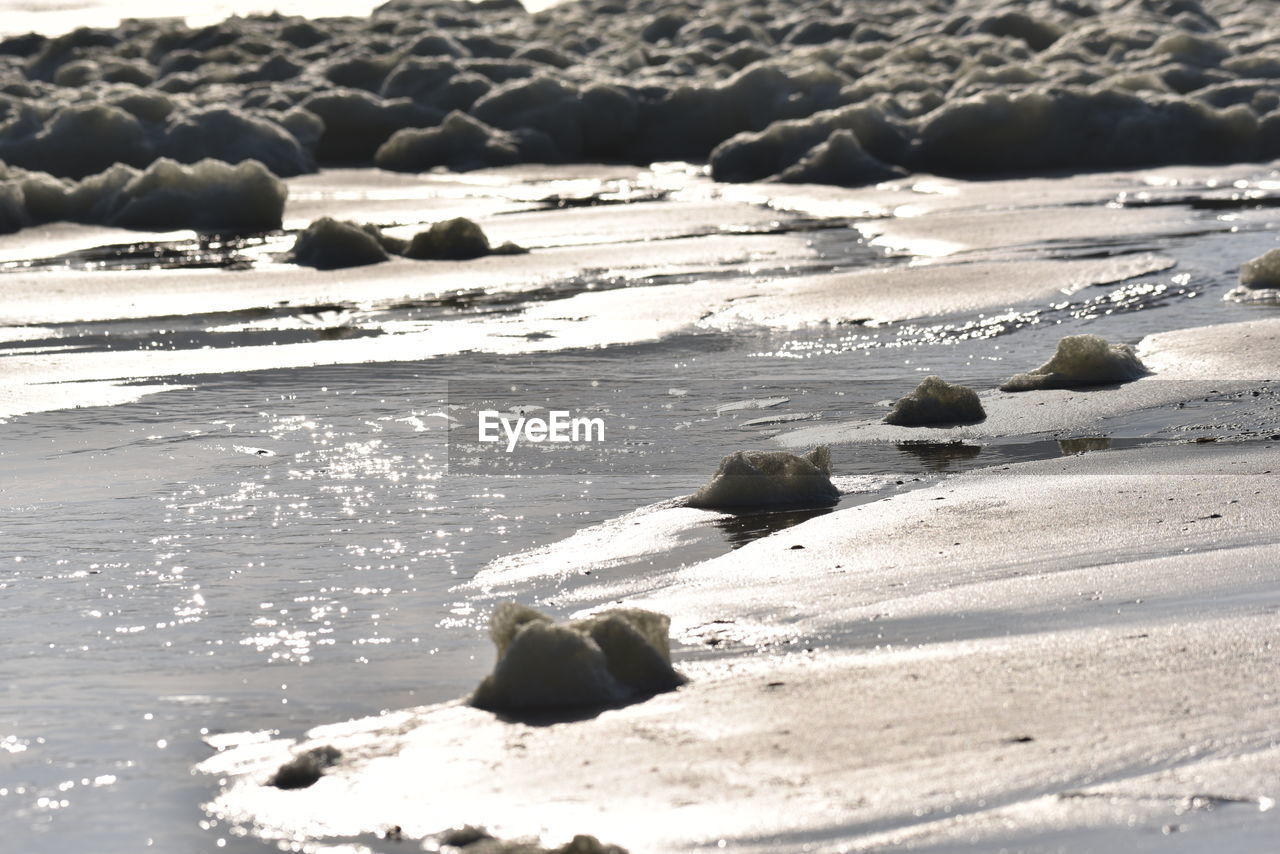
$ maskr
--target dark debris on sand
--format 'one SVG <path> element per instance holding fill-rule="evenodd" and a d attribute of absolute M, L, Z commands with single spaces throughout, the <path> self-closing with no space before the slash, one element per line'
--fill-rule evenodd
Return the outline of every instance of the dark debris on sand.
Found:
<path fill-rule="evenodd" d="M 284 764 L 267 780 L 267 784 L 276 788 L 290 790 L 310 787 L 322 777 L 326 769 L 335 766 L 341 758 L 341 751 L 331 746 L 325 745 L 305 751 Z"/>

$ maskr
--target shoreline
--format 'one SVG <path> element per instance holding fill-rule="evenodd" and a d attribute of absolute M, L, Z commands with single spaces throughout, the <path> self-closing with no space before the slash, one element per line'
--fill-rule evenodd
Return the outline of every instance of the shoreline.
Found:
<path fill-rule="evenodd" d="M 892 508 L 864 505 L 811 520 L 721 558 L 671 574 L 657 590 L 622 603 L 676 614 L 675 638 L 696 643 L 691 624 L 728 620 L 714 656 L 679 666 L 692 680 L 673 693 L 573 722 L 536 726 L 508 722 L 455 703 L 313 729 L 299 748 L 331 743 L 345 759 L 309 790 L 277 793 L 260 785 L 291 747 L 281 742 L 219 753 L 199 767 L 230 781 L 209 812 L 273 838 L 370 835 L 396 823 L 415 838 L 471 822 L 507 835 L 560 841 L 581 832 L 643 852 L 688 851 L 729 839 L 732 850 L 762 851 L 809 845 L 816 851 L 1041 849 L 1053 842 L 1102 850 L 1151 850 L 1177 828 L 1192 851 L 1208 842 L 1243 852 L 1278 827 L 1280 700 L 1266 679 L 1277 634 L 1267 598 L 1276 591 L 1273 470 L 1280 470 L 1280 442 L 1119 451 L 968 473 L 894 499 Z M 1106 495 L 1127 496 L 1108 523 L 1069 545 L 1072 525 L 1096 519 Z M 1166 520 L 1182 530 L 1170 543 L 1152 535 Z M 1016 530 L 1018 554 L 992 559 Z"/>
<path fill-rule="evenodd" d="M 1068 786 L 1037 778 L 1037 753 L 1023 749 L 1015 777 L 982 780 L 975 768 L 1019 756 L 1017 749 L 1044 742 L 1085 763 L 1090 747 L 1068 748 L 1092 711 L 1057 720 L 1057 731 L 1026 735 L 1013 725 L 1035 715 L 1030 697 L 1001 729 L 950 730 L 914 707 L 947 708 L 959 696 L 985 713 L 983 679 L 1012 648 L 1027 672 L 1036 655 L 1084 657 L 1108 668 L 1139 666 L 1108 649 L 1108 626 L 1083 628 L 1077 624 L 1106 603 L 1080 593 L 1123 589 L 1132 601 L 1146 597 L 1139 582 L 1119 584 L 1122 575 L 1165 585 L 1163 610 L 1147 607 L 1126 632 L 1162 637 L 1159 652 L 1142 652 L 1137 690 L 1155 692 L 1168 706 L 1177 690 L 1154 663 L 1173 644 L 1170 621 L 1184 620 L 1199 639 L 1266 636 L 1266 618 L 1239 612 L 1245 595 L 1269 596 L 1266 579 L 1249 573 L 1277 544 L 1267 525 L 1276 503 L 1267 496 L 1243 499 L 1243 525 L 1221 507 L 1189 508 L 1186 536 L 1168 537 L 1142 511 L 1143 496 L 1168 480 L 1170 492 L 1224 492 L 1248 480 L 1179 470 L 1200 461 L 1271 460 L 1268 444 L 1225 440 L 1275 428 L 1270 366 L 1280 365 L 1277 324 L 1266 306 L 1240 306 L 1216 298 L 1225 288 L 1213 265 L 1245 256 L 1275 239 L 1265 217 L 1251 211 L 1228 221 L 1180 206 L 1077 218 L 1082 200 L 1103 209 L 1123 187 L 1141 186 L 1148 173 L 1089 175 L 1043 182 L 1028 227 L 991 232 L 993 198 L 1013 188 L 955 181 L 937 211 L 913 212 L 910 241 L 932 241 L 950 253 L 927 258 L 866 249 L 839 213 L 815 226 L 804 206 L 831 204 L 831 190 L 785 190 L 791 213 L 781 215 L 748 194 L 760 187 L 723 188 L 684 172 L 687 182 L 662 203 L 607 207 L 594 222 L 615 244 L 535 248 L 533 268 L 527 258 L 412 267 L 411 261 L 322 275 L 266 264 L 260 271 L 81 273 L 57 277 L 79 284 L 88 299 L 64 309 L 62 326 L 10 327 L 11 343 L 31 345 L 8 359 L 59 393 L 117 393 L 112 380 L 180 376 L 191 398 L 206 384 L 315 365 L 428 361 L 446 373 L 449 357 L 657 350 L 684 334 L 742 338 L 754 352 L 777 340 L 830 348 L 820 378 L 799 365 L 787 381 L 827 402 L 745 411 L 701 436 L 708 453 L 747 440 L 797 447 L 829 441 L 847 455 L 904 440 L 960 440 L 993 448 L 1014 439 L 1127 434 L 1162 441 L 1201 436 L 1217 440 L 1082 455 L 1010 467 L 1026 478 L 975 471 L 897 490 L 883 473 L 844 473 L 854 505 L 736 547 L 712 530 L 705 551 L 727 555 L 692 566 L 672 565 L 688 532 L 708 537 L 709 522 L 663 512 L 608 519 L 538 558 L 516 551 L 454 588 L 467 617 L 445 616 L 432 630 L 471 651 L 494 590 L 538 590 L 560 613 L 589 611 L 621 597 L 626 604 L 655 608 L 673 616 L 677 663 L 693 678 L 691 686 L 640 704 L 546 729 L 512 725 L 455 703 L 316 729 L 312 746 L 338 739 L 347 758 L 316 784 L 316 791 L 280 792 L 260 785 L 296 747 L 291 741 L 223 751 L 201 765 L 229 785 L 206 809 L 234 833 L 305 840 L 318 850 L 349 844 L 377 852 L 394 841 L 377 838 L 399 825 L 402 836 L 424 839 L 460 822 L 557 843 L 583 831 L 636 852 L 690 850 L 725 838 L 746 852 L 813 843 L 818 851 L 888 845 L 965 848 L 956 835 L 976 834 L 981 851 L 1007 823 L 1055 830 L 1072 844 L 1095 838 L 1109 851 L 1134 843 L 1114 828 L 1113 797 L 1090 794 L 1097 786 L 1157 774 L 1161 765 L 1104 750 L 1106 775 L 1070 764 Z M 996 394 L 993 384 L 1043 360 L 1062 331 L 1088 331 L 1109 316 L 1120 337 L 1141 342 L 1152 377 L 1109 389 Z M 886 428 L 865 413 L 879 411 L 871 398 L 851 410 L 808 411 L 838 404 L 838 385 L 872 380 L 905 392 L 924 369 L 975 372 L 989 408 L 987 423 L 957 430 Z M 825 743 L 808 736 L 859 720 L 863 671 L 892 674 L 906 686 L 920 660 L 942 687 L 936 694 L 903 691 L 907 769 L 858 764 L 860 777 L 830 766 Z M 149 331 L 122 303 L 154 298 L 154 312 L 178 312 L 190 294 L 171 284 L 192 281 L 246 318 L 196 316 L 190 327 L 224 338 L 209 350 L 191 346 L 151 353 L 123 342 L 81 342 L 82 350 L 63 348 L 84 317 L 133 335 Z M 1276 797 L 1267 779 L 1239 790 L 1193 790 L 1182 801 L 1163 798 L 1164 776 L 1131 785 L 1146 829 L 1177 824 L 1196 797 L 1253 798 L 1222 805 L 1243 816 L 1250 802 L 1268 833 L 1276 813 L 1259 809 Z M 316 463 L 291 467 L 291 453 L 306 458 L 310 444 L 301 439 L 229 438 L 203 465 L 225 465 L 242 479 L 244 459 L 266 471 L 315 478 Z M 515 303 L 496 316 L 469 307 L 425 321 L 412 315 L 461 276 L 508 289 Z M 764 391 L 688 384 L 672 399 L 665 376 L 654 387 L 662 405 L 678 399 L 687 417 L 716 419 Z M 541 758 L 560 755 L 607 765 L 604 757 L 619 743 L 660 785 L 633 780 L 621 804 L 610 794 L 631 771 L 527 764 L 517 743 L 539 744 Z M 354 173 L 308 178 L 310 207 L 330 177 L 345 195 L 341 204 L 370 217 L 403 209 L 390 178 L 359 194 Z M 954 770 L 968 795 L 954 802 L 921 788 L 951 747 L 934 729 L 982 743 Z M 1227 175 L 1254 185 L 1275 165 L 1189 169 L 1178 199 L 1210 193 Z M 521 209 L 492 214 L 493 233 L 554 234 L 560 212 Z M 1153 722 L 1130 704 L 1103 710 L 1133 729 L 1128 737 L 1152 755 L 1175 756 L 1174 743 L 1154 738 L 1142 741 L 1139 722 L 1161 730 L 1181 721 L 1171 715 Z M 896 210 L 914 200 L 937 201 L 915 182 L 844 193 L 854 209 L 869 196 Z M 1115 230 L 1117 258 L 1073 258 L 1047 236 L 1054 221 L 1071 223 L 1071 253 Z M 1206 405 L 1187 425 L 1170 420 L 1177 403 L 1208 391 L 1242 393 L 1229 409 Z M 1058 671 L 1050 659 L 1041 675 L 1084 690 L 1125 693 L 1091 671 Z M 1272 709 L 1266 697 L 1249 692 L 1242 678 L 1222 683 L 1222 708 Z M 1050 543 L 1012 562 L 974 542 L 995 546 L 1014 529 L 1021 544 L 1039 535 Z M 612 284 L 564 292 L 524 281 L 531 268 L 553 281 L 591 275 Z M 913 805 L 883 795 L 841 801 L 840 791 L 901 787 L 921 799 Z M 443 756 L 476 774 L 442 782 L 420 774 Z M 522 206 L 567 177 L 533 173 Z M 891 323 L 859 325 L 811 322 L 878 311 Z M 1233 646 L 1238 669 L 1259 668 L 1265 651 Z M 801 724 L 771 753 L 778 717 L 797 716 Z M 418 435 L 396 399 L 382 402 L 400 430 Z M 613 555 L 632 575 L 581 573 Z M 669 834 L 644 817 L 667 810 L 683 817 Z M 502 188 L 464 198 L 464 205 L 502 204 Z M 289 287 L 253 293 L 266 268 Z M 691 776 L 672 770 L 693 750 L 703 765 Z M 812 271 L 857 247 L 845 265 L 874 268 Z M 583 193 L 600 195 L 611 180 L 594 170 Z M 1201 558 L 1221 582 L 1188 581 Z M 439 797 L 458 810 L 432 812 L 414 798 Z M 967 682 L 947 682 L 957 660 L 973 666 Z M 1229 738 L 1271 738 L 1256 721 Z M 887 234 L 899 223 L 885 216 L 861 223 Z M 774 696 L 771 681 L 797 685 L 798 697 Z M 1270 754 L 1237 754 L 1269 773 Z M 924 365 L 890 355 L 901 346 L 926 358 Z M 512 779 L 492 798 L 494 767 Z M 1094 573 L 1067 570 L 1072 560 L 1097 562 Z M 879 742 L 841 741 L 850 750 L 872 751 Z M 732 732 L 756 733 L 716 752 Z M 350 328 L 354 337 L 325 337 L 329 328 Z M 1196 658 L 1190 666 L 1199 679 L 1210 662 Z M 945 809 L 963 809 L 968 818 L 947 821 Z M 283 296 L 292 304 L 255 316 Z M 272 643 L 271 632 L 251 634 L 254 643 Z M 759 421 L 767 432 L 733 433 Z M 412 413 L 412 419 L 441 414 L 435 407 Z M 557 586 L 555 574 L 572 575 L 574 583 Z M 502 812 L 515 791 L 520 809 Z M 710 232 L 686 238 L 691 223 Z M 1106 536 L 1118 543 L 1109 552 L 1098 545 Z M 22 273 L 13 282 L 48 282 Z"/>
<path fill-rule="evenodd" d="M 167 12 L 156 1 L 32 0 L 0 24 L 46 31 L 0 38 L 0 574 L 11 680 L 0 724 L 0 808 L 22 850 L 385 853 L 421 848 L 482 854 L 853 851 L 1255 854 L 1280 839 L 1279 530 L 1280 286 L 1280 25 L 1248 0 L 841 0 L 832 3 L 573 0 L 538 11 L 515 0 L 325 0 L 260 15 L 231 0 L 182 16 L 101 22 L 99 14 Z M 601 424 L 600 442 L 561 448 L 469 446 L 474 414 L 542 410 Z M 495 716 L 452 699 L 481 682 L 480 704 L 617 700 L 675 686 L 667 646 L 690 683 L 640 702 L 539 717 Z M 493 611 L 503 658 L 490 680 L 484 622 Z M 1009 394 L 1084 376 L 1117 386 Z M 710 476 L 693 503 L 750 508 L 740 516 L 693 510 L 681 499 Z M 882 418 L 901 424 L 963 416 L 969 427 L 889 427 Z M 761 490 L 734 479 L 759 467 L 779 474 Z M 753 513 L 780 501 L 834 507 Z M 591 618 L 618 605 L 663 612 Z"/>

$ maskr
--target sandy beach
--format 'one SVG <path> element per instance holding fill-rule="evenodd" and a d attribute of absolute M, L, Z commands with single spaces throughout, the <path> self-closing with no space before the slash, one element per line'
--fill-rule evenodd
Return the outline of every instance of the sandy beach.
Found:
<path fill-rule="evenodd" d="M 869 501 L 793 526 L 714 560 L 645 571 L 706 523 L 706 511 L 659 507 L 598 525 L 563 542 L 495 561 L 464 588 L 481 602 L 527 601 L 531 589 L 558 612 L 583 614 L 620 605 L 671 614 L 675 662 L 691 681 L 674 693 L 560 722 L 505 720 L 456 702 L 315 728 L 302 738 L 225 749 L 199 767 L 228 783 L 209 810 L 230 826 L 252 826 L 269 838 L 312 838 L 382 849 L 374 837 L 392 827 L 429 839 L 444 826 L 483 825 L 502 837 L 559 840 L 584 832 L 643 851 L 683 851 L 724 845 L 744 850 L 1089 850 L 1262 850 L 1275 828 L 1274 619 L 1275 399 L 1277 320 L 1261 318 L 1146 335 L 1136 347 L 1152 375 L 1107 389 L 982 394 L 988 417 L 977 426 L 896 428 L 872 418 L 785 429 L 772 441 L 796 450 L 823 443 L 850 452 L 904 442 L 1044 443 L 1072 436 L 1148 436 L 1155 446 L 979 469 L 892 495 L 881 478 Z M 983 291 L 957 287 L 952 271 L 974 276 L 969 262 L 932 258 L 927 265 L 855 274 L 896 284 L 864 296 L 847 275 L 816 276 L 750 300 L 750 323 L 792 328 L 832 315 L 832 300 L 859 314 L 896 297 L 907 307 L 921 304 L 906 278 L 980 303 Z M 343 761 L 304 792 L 280 792 L 262 784 L 287 757 L 322 744 L 341 749 Z M 1024 287 L 1027 266 L 1006 259 L 974 277 L 995 289 Z M 1041 262 L 1059 299 L 1098 284 L 1066 283 L 1083 262 Z M 1121 259 L 1119 279 L 1177 274 L 1170 260 Z M 649 305 L 625 290 L 569 298 L 587 308 L 597 298 L 617 299 L 634 319 Z M 729 321 L 687 301 L 661 310 L 718 326 Z M 1188 407 L 1213 398 L 1222 412 L 1185 417 Z M 952 234 L 958 214 L 940 213 L 939 234 Z M 956 243 L 966 252 L 996 253 L 1007 247 Z M 813 295 L 825 287 L 826 311 L 813 311 Z M 574 324 L 593 324 L 593 314 L 574 309 Z M 1141 215 L 1132 233 L 1151 239 Z M 913 222 L 926 235 L 930 215 Z"/>
<path fill-rule="evenodd" d="M 588 0 L 525 8 L 513 1 L 288 4 L 269 14 L 234 1 L 170 16 L 148 0 L 126 7 L 31 2 L 0 22 L 0 812 L 20 850 L 539 854 L 739 852 L 1269 852 L 1280 835 L 1280 557 L 1275 472 L 1280 470 L 1280 32 L 1265 5 L 1234 0 L 705 4 Z"/>
<path fill-rule="evenodd" d="M 259 781 L 290 755 L 290 744 L 251 745 L 217 755 L 202 768 L 235 781 L 212 807 L 225 821 L 252 821 L 272 836 L 349 837 L 398 824 L 417 836 L 443 824 L 493 823 L 506 835 L 565 838 L 579 831 L 628 840 L 639 850 L 678 851 L 728 844 L 739 850 L 1059 850 L 1062 845 L 1100 850 L 1262 850 L 1275 831 L 1276 699 L 1270 678 L 1275 640 L 1271 475 L 1276 444 L 1100 454 L 983 472 L 799 525 L 720 559 L 657 578 L 624 601 L 678 615 L 674 635 L 694 647 L 716 638 L 715 655 L 694 653 L 682 665 L 692 681 L 676 693 L 572 722 L 527 725 L 454 704 L 318 728 L 299 747 L 334 745 L 349 759 L 304 793 L 265 791 Z"/>

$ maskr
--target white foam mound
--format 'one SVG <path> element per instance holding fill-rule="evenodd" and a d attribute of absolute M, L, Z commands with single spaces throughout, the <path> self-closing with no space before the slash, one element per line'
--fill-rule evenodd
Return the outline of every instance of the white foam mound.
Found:
<path fill-rule="evenodd" d="M 971 388 L 949 383 L 937 376 L 928 376 L 908 395 L 896 401 L 892 409 L 883 419 L 886 424 L 908 427 L 969 424 L 985 420 L 986 414 L 978 396 Z"/>
<path fill-rule="evenodd" d="M 170 124 L 160 148 L 160 153 L 180 162 L 191 163 L 211 158 L 235 164 L 250 159 L 263 163 L 275 175 L 287 177 L 314 171 L 315 165 L 311 155 L 304 150 L 297 137 L 279 123 L 256 117 L 229 108 L 217 108 L 186 116 Z"/>
<path fill-rule="evenodd" d="M 105 104 L 72 104 L 54 111 L 46 120 L 37 108 L 26 107 L 19 118 L 0 127 L 0 159 L 12 165 L 66 177 L 79 178 L 104 170 L 117 163 L 144 166 L 155 158 L 155 147 L 142 123 L 123 109 Z"/>
<path fill-rule="evenodd" d="M 739 133 L 716 146 L 709 157 L 713 177 L 720 181 L 754 181 L 776 176 L 777 180 L 799 181 L 807 173 L 803 180 L 821 182 L 817 169 L 831 170 L 835 177 L 847 179 L 849 167 L 840 168 L 836 160 L 840 154 L 852 154 L 849 142 L 856 142 L 858 163 L 853 164 L 857 173 L 868 173 L 872 163 L 878 164 L 884 172 L 874 180 L 888 180 L 896 169 L 883 162 L 884 158 L 902 155 L 905 143 L 899 126 L 887 120 L 879 110 L 861 104 L 817 113 L 806 118 L 774 122 L 762 131 Z M 837 136 L 841 131 L 848 131 L 853 138 Z"/>
<path fill-rule="evenodd" d="M 478 224 L 464 216 L 434 223 L 428 230 L 415 235 L 405 251 L 407 257 L 424 260 L 467 260 L 485 256 L 491 253 L 489 240 Z"/>
<path fill-rule="evenodd" d="M 472 115 L 486 124 L 509 131 L 531 129 L 545 134 L 552 142 L 554 155 L 545 159 L 560 159 L 575 160 L 581 157 L 583 146 L 580 116 L 583 108 L 577 87 L 544 74 L 539 74 L 530 78 L 510 81 L 498 86 L 477 101 L 471 110 Z"/>
<path fill-rule="evenodd" d="M 905 176 L 907 172 L 902 168 L 886 164 L 865 151 L 851 129 L 837 129 L 825 141 L 815 146 L 796 163 L 776 175 L 774 180 L 790 183 L 818 183 L 849 187 L 863 186 Z"/>
<path fill-rule="evenodd" d="M 402 129 L 393 134 L 376 152 L 374 162 L 380 168 L 396 171 L 418 172 L 440 167 L 461 171 L 518 163 L 522 159 L 519 144 L 514 137 L 462 112 L 455 111 L 450 113 L 438 127 L 425 129 Z"/>
<path fill-rule="evenodd" d="M 130 228 L 164 230 L 173 229 L 264 231 L 280 227 L 287 190 L 286 185 L 255 159 L 232 165 L 218 160 L 206 159 L 188 166 L 163 158 L 156 161 L 123 188 L 117 201 L 118 206 L 108 224 Z"/>
<path fill-rule="evenodd" d="M 367 92 L 353 89 L 328 89 L 306 99 L 299 105 L 323 121 L 323 132 L 316 143 L 315 154 L 318 160 L 334 163 L 367 163 L 383 143 L 396 132 L 406 128 L 428 127 L 439 124 L 441 112 L 407 99 L 381 99 Z"/>
<path fill-rule="evenodd" d="M 1241 302 L 1270 303 L 1280 302 L 1280 249 L 1271 249 L 1265 253 L 1244 263 L 1241 267 L 1239 275 L 1240 285 L 1224 295 L 1226 299 Z M 0 214 L 0 222 L 4 218 Z"/>
<path fill-rule="evenodd" d="M 17 180 L 0 183 L 0 233 L 9 233 L 17 231 L 26 226 L 29 221 L 25 204 L 25 196 L 23 184 Z"/>
<path fill-rule="evenodd" d="M 184 228 L 205 231 L 264 231 L 280 227 L 288 187 L 259 162 L 250 159 L 235 165 L 208 159 L 187 166 L 161 157 L 143 171 L 121 163 L 76 182 L 11 167 L 0 167 L 0 234 L 31 224 L 63 220 L 128 228 L 164 231 Z"/>
<path fill-rule="evenodd" d="M 1272 249 L 1262 255 L 1251 260 L 1242 265 L 1240 272 L 1240 281 L 1243 286 L 1251 288 L 1280 288 L 1280 249 Z"/>
<path fill-rule="evenodd" d="M 1037 87 L 1019 91 L 991 90 L 946 104 L 919 120 L 913 158 L 919 168 L 952 173 L 972 173 L 1065 168 L 1125 168 L 1157 162 L 1192 162 L 1246 160 L 1259 156 L 1258 117 L 1243 104 L 1220 110 L 1196 100 L 1154 93 L 1138 93 L 1097 84 L 1091 86 Z"/>
<path fill-rule="evenodd" d="M 388 0 L 367 16 L 300 23 L 271 15 L 237 16 L 206 28 L 189 29 L 179 19 L 123 23 L 111 30 L 80 29 L 56 38 L 15 37 L 0 44 L 0 160 L 67 178 L 82 178 L 120 162 L 141 168 L 158 156 L 260 160 L 279 175 L 323 164 L 367 164 L 381 149 L 379 166 L 411 171 L 519 162 L 704 160 L 709 156 L 717 180 L 759 180 L 798 167 L 816 145 L 803 180 L 867 183 L 866 164 L 849 168 L 850 141 L 831 132 L 846 127 L 880 163 L 919 172 L 984 173 L 1272 159 L 1280 155 L 1274 12 L 1271 4 L 1238 0 L 996 0 L 810 3 L 661 0 L 562 2 L 531 14 L 513 0 L 460 3 L 439 0 Z M 395 132 L 414 127 L 441 132 L 403 135 L 387 148 Z M 320 126 L 289 115 L 300 108 L 318 118 Z M 476 135 L 462 115 L 494 131 Z"/>
<path fill-rule="evenodd" d="M 322 269 L 337 269 L 368 265 L 388 260 L 390 256 L 379 240 L 379 236 L 371 226 L 363 226 L 352 222 L 336 220 L 330 217 L 322 217 L 312 223 L 298 235 L 291 253 L 292 260 L 297 264 Z"/>
<path fill-rule="evenodd" d="M 669 645 L 669 618 L 662 614 L 636 609 L 611 610 L 568 623 L 555 623 L 550 616 L 513 602 L 499 604 L 490 621 L 490 634 L 499 654 L 493 672 L 484 678 L 470 699 L 471 705 L 494 711 L 513 711 L 601 706 L 627 702 L 679 687 L 686 680 L 671 667 Z"/>
<path fill-rule="evenodd" d="M 829 448 L 821 446 L 800 457 L 784 451 L 738 451 L 725 457 L 713 477 L 687 501 L 688 506 L 699 508 L 736 511 L 747 510 L 829 506 L 839 501 L 839 491 L 830 481 L 831 467 Z"/>
<path fill-rule="evenodd" d="M 509 241 L 492 248 L 487 236 L 478 224 L 468 218 L 458 217 L 437 222 L 408 241 L 385 234 L 377 226 L 323 217 L 314 221 L 298 235 L 288 259 L 297 264 L 327 270 L 369 265 L 389 260 L 391 256 L 400 256 L 418 260 L 469 260 L 493 254 L 524 254 L 527 250 Z"/>
<path fill-rule="evenodd" d="M 1137 379 L 1149 373 L 1130 345 L 1124 344 L 1111 345 L 1099 335 L 1064 336 L 1059 342 L 1055 354 L 1049 361 L 1032 371 L 1015 375 L 999 387 L 1002 391 L 1013 392 L 1042 389 L 1074 388 L 1122 383 Z"/>

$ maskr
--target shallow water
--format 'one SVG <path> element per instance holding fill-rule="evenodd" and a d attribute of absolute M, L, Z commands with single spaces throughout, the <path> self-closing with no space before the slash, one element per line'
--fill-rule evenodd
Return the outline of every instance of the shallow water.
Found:
<path fill-rule="evenodd" d="M 1019 305 L 882 325 L 679 327 L 656 341 L 620 332 L 613 345 L 591 349 L 525 336 L 505 354 L 463 344 L 429 352 L 343 350 L 364 341 L 425 342 L 461 325 L 569 305 L 575 295 L 676 285 L 694 290 L 759 274 L 780 280 L 829 268 L 897 267 L 910 259 L 870 248 L 841 215 L 816 228 L 813 215 L 772 212 L 776 226 L 741 236 L 760 252 L 726 256 L 714 230 L 684 252 L 678 270 L 659 241 L 639 260 L 531 281 L 508 269 L 462 297 L 331 301 L 335 281 L 366 288 L 368 273 L 296 284 L 322 293 L 311 303 L 217 294 L 240 308 L 175 315 L 116 304 L 97 282 L 126 282 L 137 292 L 165 265 L 128 252 L 130 271 L 71 270 L 98 293 L 94 319 L 77 319 L 71 302 L 62 321 L 7 328 L 2 358 L 30 385 L 54 365 L 70 380 L 100 378 L 89 369 L 107 356 L 128 356 L 126 380 L 179 387 L 122 404 L 36 411 L 5 421 L 0 437 L 4 701 L 0 715 L 0 808 L 26 850 L 196 850 L 221 839 L 252 847 L 206 821 L 199 807 L 217 781 L 190 775 L 209 734 L 265 730 L 297 735 L 313 724 L 465 695 L 488 669 L 487 593 L 457 587 L 492 562 L 695 490 L 732 449 L 770 447 L 773 434 L 817 421 L 874 417 L 929 372 L 985 389 L 1046 359 L 1061 335 L 1091 332 L 1131 343 L 1152 331 L 1262 316 L 1269 309 L 1222 302 L 1235 274 L 1230 259 L 1251 257 L 1275 239 L 1266 217 L 1232 211 L 1234 230 L 1185 228 L 1117 240 L 1110 252 L 1158 252 L 1179 262 L 1172 270 Z M 850 490 L 845 505 L 965 469 L 1098 448 L 1037 435 L 972 447 L 897 445 L 833 448 L 834 470 Z M 468 461 L 449 425 L 482 402 L 498 407 L 562 406 L 605 417 L 609 439 L 596 455 Z M 730 517 L 711 513 L 672 544 L 614 569 L 621 576 L 653 572 L 711 557 L 803 520 L 805 514 Z M 647 234 L 687 233 L 692 209 L 678 200 L 648 201 L 633 217 L 593 219 L 604 259 Z M 571 208 L 493 216 L 528 235 L 553 234 Z M 1129 420 L 1116 445 L 1158 435 L 1173 416 Z M 553 606 L 566 580 L 541 577 L 522 588 L 522 598 Z M 487 198 L 530 192 L 528 175 L 497 172 Z M 727 223 L 754 221 L 756 208 L 714 199 Z M 1215 225 L 1223 214 L 1186 207 L 1183 220 Z M 285 345 L 332 354 L 281 360 Z M 44 244 L 31 237 L 29 258 L 53 257 Z M 1052 256 L 1061 247 L 1034 244 L 1020 253 Z M 71 403 L 93 403 L 70 383 Z M 5 258 L 24 254 L 10 237 Z"/>

